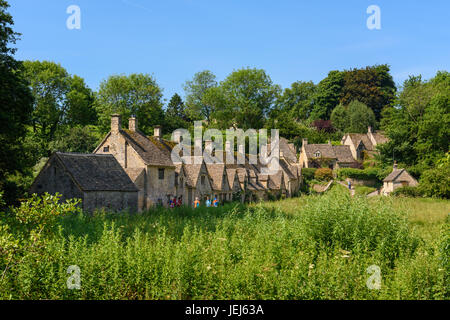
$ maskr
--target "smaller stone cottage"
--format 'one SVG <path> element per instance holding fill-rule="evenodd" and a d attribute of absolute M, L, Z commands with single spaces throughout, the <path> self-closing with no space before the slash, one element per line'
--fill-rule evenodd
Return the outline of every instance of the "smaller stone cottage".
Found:
<path fill-rule="evenodd" d="M 418 181 L 413 177 L 404 169 L 398 169 L 396 163 L 394 163 L 393 170 L 383 181 L 384 182 L 383 187 L 380 194 L 387 195 L 392 192 L 399 187 L 408 186 L 414 187 L 418 185 Z"/>
<path fill-rule="evenodd" d="M 333 170 L 338 168 L 351 167 L 356 163 L 351 152 L 350 146 L 345 145 L 337 146 L 333 146 L 330 141 L 326 144 L 308 144 L 307 139 L 303 139 L 299 162 L 303 168 L 315 168 L 328 167 Z"/>
<path fill-rule="evenodd" d="M 57 152 L 53 153 L 36 178 L 29 191 L 40 195 L 46 192 L 50 194 L 58 193 L 62 194 L 61 200 L 76 198 L 82 199 L 82 209 L 87 212 L 91 212 L 97 209 L 104 208 L 109 211 L 118 211 L 127 210 L 131 212 L 137 212 L 138 196 L 138 189 L 134 184 L 115 158 L 111 155 L 64 153 Z"/>

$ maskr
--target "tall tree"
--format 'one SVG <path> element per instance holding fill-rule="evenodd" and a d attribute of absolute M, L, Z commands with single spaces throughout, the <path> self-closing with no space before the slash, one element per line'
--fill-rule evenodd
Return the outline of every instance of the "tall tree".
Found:
<path fill-rule="evenodd" d="M 131 115 L 135 115 L 139 120 L 139 128 L 145 133 L 149 134 L 153 126 L 162 124 L 164 119 L 164 113 L 162 107 L 162 90 L 153 77 L 147 74 L 130 74 L 129 76 L 123 75 L 114 75 L 103 81 L 100 85 L 96 101 L 96 107 L 99 119 L 99 123 L 103 131 L 108 131 L 110 127 L 110 122 L 111 114 L 116 113 L 121 114 L 123 118 L 128 119 Z"/>
<path fill-rule="evenodd" d="M 373 111 L 378 122 L 381 117 L 381 112 L 383 108 L 392 105 L 395 97 L 396 88 L 392 77 L 389 72 L 390 70 L 388 65 L 378 65 L 374 66 L 369 66 L 363 69 L 357 69 L 349 70 L 344 72 L 344 83 L 341 94 L 340 103 L 347 105 L 354 100 L 357 100 L 365 104 L 373 110 Z"/>
<path fill-rule="evenodd" d="M 314 99 L 314 106 L 310 118 L 313 120 L 321 119 L 325 120 L 329 119 L 332 111 L 339 103 L 341 97 L 342 89 L 344 85 L 344 73 L 340 71 L 335 71 L 328 72 L 328 76 L 318 83 Z"/>
<path fill-rule="evenodd" d="M 31 113 L 33 109 L 33 97 L 26 81 L 23 76 L 23 64 L 13 58 L 16 49 L 11 47 L 19 38 L 20 34 L 13 31 L 12 27 L 14 23 L 12 17 L 7 11 L 9 5 L 5 0 L 0 0 L 0 143 L 2 147 L 0 154 L 0 189 L 5 190 L 7 175 L 22 171 L 29 165 L 24 148 L 23 143 L 26 133 L 26 126 L 31 122 Z"/>
<path fill-rule="evenodd" d="M 312 110 L 314 106 L 314 100 L 313 100 L 316 89 L 316 87 L 312 81 L 308 82 L 297 81 L 293 83 L 290 88 L 286 88 L 283 93 L 278 100 L 277 107 L 282 111 L 288 111 L 295 121 L 305 120 L 309 118 L 311 114 Z"/>
<path fill-rule="evenodd" d="M 211 117 L 214 111 L 212 105 L 205 100 L 205 95 L 211 88 L 215 88 L 218 84 L 216 80 L 216 76 L 212 72 L 208 70 L 204 70 L 195 74 L 192 80 L 185 82 L 184 88 L 186 95 L 186 105 L 189 116 L 191 118 L 194 120 L 206 120 L 209 122 L 211 121 Z"/>
<path fill-rule="evenodd" d="M 382 160 L 388 163 L 392 163 L 392 158 L 409 166 L 415 166 L 417 172 L 433 167 L 438 160 L 443 158 L 449 149 L 450 133 L 450 72 L 438 72 L 435 77 L 426 82 L 419 77 L 411 77 L 405 82 L 394 107 L 384 109 L 381 125 L 390 139 L 390 141 L 381 147 Z"/>
<path fill-rule="evenodd" d="M 96 124 L 97 120 L 97 114 L 94 105 L 95 97 L 91 89 L 85 84 L 84 79 L 76 75 L 73 75 L 70 80 L 70 89 L 66 96 L 68 105 L 67 109 L 67 113 L 65 116 L 65 122 L 71 126 L 80 125 L 84 126 Z"/>
<path fill-rule="evenodd" d="M 181 97 L 176 93 L 175 93 L 170 100 L 167 107 L 165 111 L 165 124 L 168 131 L 171 132 L 179 128 L 187 128 L 189 125 L 189 118 L 186 113 L 186 108 L 184 103 Z"/>
<path fill-rule="evenodd" d="M 232 115 L 234 124 L 238 127 L 245 129 L 252 128 L 257 129 L 263 127 L 268 115 L 273 108 L 276 101 L 282 89 L 277 85 L 273 84 L 271 79 L 264 70 L 258 69 L 244 68 L 233 72 L 219 85 L 227 102 L 227 109 L 228 114 Z"/>
<path fill-rule="evenodd" d="M 34 137 L 38 140 L 41 146 L 42 156 L 46 156 L 46 153 L 50 152 L 49 143 L 54 140 L 58 129 L 63 125 L 67 125 L 71 126 L 95 124 L 97 116 L 93 105 L 94 101 L 94 97 L 91 89 L 87 87 L 83 79 L 75 75 L 71 76 L 61 65 L 53 62 L 45 61 L 25 61 L 24 64 L 26 77 L 30 84 L 34 98 L 34 102 L 32 118 L 32 125 Z"/>

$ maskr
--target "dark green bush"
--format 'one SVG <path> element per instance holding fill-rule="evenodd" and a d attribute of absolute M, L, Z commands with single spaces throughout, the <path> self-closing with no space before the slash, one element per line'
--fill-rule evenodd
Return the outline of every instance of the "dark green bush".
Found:
<path fill-rule="evenodd" d="M 304 181 L 309 181 L 315 178 L 314 177 L 314 176 L 317 169 L 315 168 L 302 168 L 302 176 Z"/>
<path fill-rule="evenodd" d="M 444 166 L 427 170 L 423 172 L 420 181 L 418 188 L 423 195 L 427 197 L 450 198 L 450 165 L 446 165 Z"/>
<path fill-rule="evenodd" d="M 403 186 L 394 190 L 391 194 L 394 196 L 398 196 L 415 197 L 420 197 L 421 195 L 421 194 L 420 190 L 416 187 L 407 186 Z"/>
<path fill-rule="evenodd" d="M 380 181 L 384 179 L 387 174 L 385 176 L 385 171 L 378 168 L 376 168 L 371 167 L 366 169 L 343 168 L 342 168 L 337 171 L 337 175 L 338 179 L 344 180 L 346 178 L 350 178 L 360 180 L 375 180 Z"/>

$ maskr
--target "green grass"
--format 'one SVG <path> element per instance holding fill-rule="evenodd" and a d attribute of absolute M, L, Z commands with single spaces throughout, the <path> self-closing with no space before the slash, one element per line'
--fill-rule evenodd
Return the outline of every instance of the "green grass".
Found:
<path fill-rule="evenodd" d="M 441 200 L 379 197 L 350 196 L 343 186 L 335 186 L 326 194 L 248 205 L 231 204 L 217 208 L 186 208 L 153 210 L 140 215 L 118 214 L 98 214 L 94 216 L 69 216 L 58 220 L 59 232 L 47 240 L 44 246 L 22 253 L 20 262 L 7 269 L 0 281 L 0 298 L 7 299 L 449 299 L 449 269 L 446 261 L 449 238 L 445 232 L 449 225 L 450 202 Z M 78 265 L 81 270 L 81 290 L 68 290 L 66 286 L 68 265 Z M 369 290 L 365 284 L 369 276 L 367 268 L 374 264 L 381 268 L 382 281 L 380 290 Z M 1 227 L 0 245 L 7 235 Z M 0 276 L 5 267 L 0 265 Z"/>

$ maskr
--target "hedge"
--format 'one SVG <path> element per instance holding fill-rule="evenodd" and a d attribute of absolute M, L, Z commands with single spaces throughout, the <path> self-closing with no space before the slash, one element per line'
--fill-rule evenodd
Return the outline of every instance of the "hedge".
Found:
<path fill-rule="evenodd" d="M 308 181 L 314 179 L 316 168 L 302 168 L 302 174 L 303 180 L 307 180 Z"/>
<path fill-rule="evenodd" d="M 382 181 L 393 169 L 385 170 L 378 168 L 369 168 L 361 170 L 362 169 L 346 168 L 342 168 L 337 171 L 337 175 L 338 179 L 343 180 L 346 178 L 350 178 L 360 180 L 375 180 Z"/>
<path fill-rule="evenodd" d="M 396 189 L 390 195 L 397 196 L 416 197 L 421 197 L 422 195 L 419 188 L 415 187 L 408 186 L 404 186 Z"/>

